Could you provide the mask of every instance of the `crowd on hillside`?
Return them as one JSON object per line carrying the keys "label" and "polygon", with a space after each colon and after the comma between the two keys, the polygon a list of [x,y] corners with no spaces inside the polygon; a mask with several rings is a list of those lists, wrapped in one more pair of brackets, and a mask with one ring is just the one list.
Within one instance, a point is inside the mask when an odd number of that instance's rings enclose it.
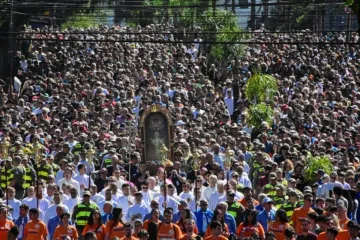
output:
{"label": "crowd on hillside", "polygon": [[[39,240],[91,240],[138,239],[170,240],[210,239],[271,240],[359,240],[360,222],[360,133],[360,51],[359,33],[314,33],[307,30],[286,34],[263,31],[250,34],[252,44],[247,46],[243,56],[217,64],[209,63],[209,44],[202,41],[201,29],[194,37],[194,44],[182,43],[176,30],[159,25],[151,25],[141,28],[99,26],[91,29],[69,29],[57,32],[50,28],[37,29],[25,28],[21,45],[16,53],[14,64],[16,78],[10,88],[3,82],[0,88],[0,148],[1,152],[0,189],[0,239]],[[158,166],[154,172],[150,170],[148,163],[142,161],[140,135],[132,133],[139,115],[154,104],[166,107],[171,114],[174,126],[174,153],[171,166]],[[248,123],[248,110],[252,99],[246,99],[244,91],[247,82],[255,72],[271,75],[277,79],[279,89],[271,106],[275,113],[271,122],[263,122],[259,129]],[[325,156],[331,160],[333,170],[315,168],[316,182],[310,182],[303,176],[310,156]],[[229,167],[225,162],[229,149],[234,153]],[[193,171],[194,156],[198,157],[199,171]]]}

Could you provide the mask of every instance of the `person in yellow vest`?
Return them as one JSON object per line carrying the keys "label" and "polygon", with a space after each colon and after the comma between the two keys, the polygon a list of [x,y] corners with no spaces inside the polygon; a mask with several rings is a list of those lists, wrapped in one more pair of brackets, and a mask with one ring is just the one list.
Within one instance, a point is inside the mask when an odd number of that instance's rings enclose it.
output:
{"label": "person in yellow vest", "polygon": [[236,224],[237,225],[239,225],[243,220],[244,222],[245,212],[245,208],[237,201],[235,201],[235,197],[236,193],[232,190],[229,190],[227,194],[227,199],[226,204],[227,202],[228,206],[227,212],[235,218]]}
{"label": "person in yellow vest", "polygon": [[272,172],[272,173],[269,174],[269,183],[264,186],[261,191],[263,193],[267,194],[268,196],[269,197],[273,199],[276,194],[276,187],[278,184],[276,178],[276,174]]}
{"label": "person in yellow vest", "polygon": [[25,190],[29,188],[30,186],[34,186],[36,182],[37,176],[35,170],[29,164],[29,160],[27,155],[23,155],[22,158],[22,164],[25,170],[25,174],[23,176],[23,187]]}
{"label": "person in yellow vest", "polygon": [[42,154],[40,163],[39,164],[36,169],[38,176],[39,179],[47,180],[47,179],[49,175],[53,175],[53,171],[51,166],[47,161],[46,155],[44,154]]}
{"label": "person in yellow vest", "polygon": [[280,184],[279,184],[275,187],[276,191],[276,194],[273,199],[274,201],[274,205],[278,211],[281,207],[288,199],[289,198],[285,195],[286,187],[284,185]]}
{"label": "person in yellow vest", "polygon": [[[285,210],[287,216],[290,222],[294,211],[294,209],[299,208],[300,206],[298,202],[298,196],[296,192],[292,190],[288,192],[288,196],[289,198],[280,208],[284,210]],[[291,222],[290,223],[291,225]]]}
{"label": "person in yellow vest", "polygon": [[4,164],[0,172],[0,185],[2,189],[6,189],[8,185],[9,187],[11,183],[11,179],[13,178],[12,168],[13,170],[12,162],[12,158],[8,157],[9,158],[4,159]]}
{"label": "person in yellow vest", "polygon": [[10,186],[14,188],[16,191],[15,198],[17,199],[21,199],[23,198],[25,193],[25,189],[23,188],[23,184],[24,176],[26,173],[24,168],[21,163],[21,157],[19,156],[15,156],[13,159],[13,167],[12,172],[13,178],[12,176]]}
{"label": "person in yellow vest", "polygon": [[79,142],[75,144],[74,148],[73,146],[72,152],[75,156],[75,154],[80,154],[80,153],[84,148],[85,142],[87,138],[87,135],[85,133],[81,133],[79,137]]}
{"label": "person in yellow vest", "polygon": [[50,166],[51,166],[54,173],[57,173],[60,168],[57,164],[54,163],[54,156],[52,155],[47,155],[47,161]]}
{"label": "person in yellow vest", "polygon": [[82,233],[85,226],[89,217],[91,212],[95,210],[99,210],[98,206],[90,201],[91,193],[88,191],[84,191],[83,196],[83,201],[74,206],[72,215],[71,217],[71,221],[75,224],[76,228],[79,233]]}

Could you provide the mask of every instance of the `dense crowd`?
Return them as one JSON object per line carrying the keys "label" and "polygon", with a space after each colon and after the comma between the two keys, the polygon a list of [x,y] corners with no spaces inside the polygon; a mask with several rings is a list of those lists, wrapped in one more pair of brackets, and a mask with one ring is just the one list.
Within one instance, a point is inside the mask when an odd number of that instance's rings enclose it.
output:
{"label": "dense crowd", "polygon": [[[16,76],[22,87],[12,87],[7,95],[4,84],[0,89],[1,98],[0,119],[1,126],[0,217],[0,239],[49,240],[178,239],[242,239],[359,240],[360,222],[360,186],[358,182],[360,175],[360,58],[359,37],[358,33],[315,33],[304,31],[286,34],[266,32],[250,33],[253,43],[246,47],[244,55],[236,59],[229,59],[220,65],[209,64],[208,45],[201,42],[201,30],[193,36],[194,44],[181,43],[182,37],[161,25],[152,25],[142,28],[112,27],[102,26],[91,29],[69,29],[59,32],[49,28],[37,29],[25,28],[20,48],[15,57],[14,65]],[[155,172],[150,171],[149,164],[141,161],[141,140],[139,135],[133,133],[137,117],[154,104],[165,107],[170,111],[174,125],[174,154],[171,167],[159,166]],[[275,113],[271,123],[263,122],[260,129],[249,124],[247,116],[251,100],[245,98],[245,85],[256,71],[274,76],[277,80],[279,88],[272,104]],[[325,169],[316,169],[316,182],[305,181],[304,174],[309,156],[328,156],[335,170],[330,173]],[[234,152],[230,169],[224,164],[228,148]],[[199,169],[196,173],[190,163],[195,156],[199,156]]]}

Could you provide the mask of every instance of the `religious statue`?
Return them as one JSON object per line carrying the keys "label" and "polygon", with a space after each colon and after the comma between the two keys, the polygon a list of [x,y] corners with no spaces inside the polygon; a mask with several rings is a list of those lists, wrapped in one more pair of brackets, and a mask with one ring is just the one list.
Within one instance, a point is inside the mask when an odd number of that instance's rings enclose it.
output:
{"label": "religious statue", "polygon": [[155,158],[156,160],[160,160],[161,155],[160,154],[160,147],[161,147],[163,143],[164,145],[164,141],[161,137],[160,139],[160,136],[159,132],[155,132],[154,134],[154,138],[152,138],[150,139],[153,146],[154,146],[155,150]]}

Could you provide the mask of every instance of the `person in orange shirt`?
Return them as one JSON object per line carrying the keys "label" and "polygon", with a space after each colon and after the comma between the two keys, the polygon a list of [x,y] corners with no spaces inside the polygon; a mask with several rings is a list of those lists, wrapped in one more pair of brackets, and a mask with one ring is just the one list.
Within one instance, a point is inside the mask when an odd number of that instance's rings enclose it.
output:
{"label": "person in orange shirt", "polygon": [[162,222],[158,225],[157,232],[157,240],[172,239],[178,239],[182,236],[181,229],[176,224],[172,223],[173,212],[172,208],[166,208],[164,211],[164,222]]}
{"label": "person in orange shirt", "polygon": [[142,228],[143,230],[143,223],[141,219],[136,219],[134,222],[134,228],[132,236],[136,238],[138,238],[138,233],[139,233]]}
{"label": "person in orange shirt", "polygon": [[38,219],[39,215],[39,210],[35,208],[33,208],[29,210],[29,215],[30,221],[25,225],[24,230],[24,234],[22,240],[46,240],[48,235],[48,233],[47,228],[45,223]]}
{"label": "person in orange shirt", "polygon": [[162,222],[159,219],[160,215],[160,211],[157,209],[153,209],[151,212],[151,219],[146,220],[143,224],[143,228],[148,231],[149,231],[149,223],[152,222],[156,223],[157,225]]}
{"label": "person in orange shirt", "polygon": [[278,240],[284,240],[285,238],[284,232],[286,228],[290,227],[290,225],[288,222],[288,218],[285,211],[281,209],[278,209],[275,215],[275,221],[271,222],[268,228],[269,233],[270,232],[272,232],[275,234],[275,238]]}
{"label": "person in orange shirt", "polygon": [[338,205],[337,210],[337,214],[339,218],[339,224],[341,229],[344,230],[348,230],[348,226],[347,226],[349,221],[351,220],[347,218],[347,208],[343,205]]}
{"label": "person in orange shirt", "polygon": [[[222,224],[223,228],[222,235],[226,237],[229,237],[230,233],[229,229],[226,223],[225,224],[224,214],[220,211],[218,210],[214,212],[214,217],[213,215],[212,221],[218,221]],[[205,232],[204,237],[205,238],[211,235],[211,229],[209,224]]]}
{"label": "person in orange shirt", "polygon": [[204,240],[227,240],[228,238],[221,235],[222,233],[222,224],[218,221],[214,221],[210,223],[211,235],[205,238]]}
{"label": "person in orange shirt", "polygon": [[336,215],[333,214],[328,217],[328,220],[326,224],[326,231],[323,232],[319,234],[317,240],[328,240],[328,237],[327,230],[331,228],[335,228],[338,232],[337,233],[336,239],[341,240],[346,239],[350,239],[350,234],[348,230],[342,230],[339,225],[339,221]]}
{"label": "person in orange shirt", "polygon": [[122,209],[117,207],[115,208],[114,208],[112,213],[113,215],[112,219],[111,220],[107,222],[105,230],[105,240],[111,240],[115,238],[116,237],[120,238],[124,237],[123,224],[122,220],[121,220],[123,215],[122,213]]}
{"label": "person in orange shirt", "polygon": [[123,227],[125,236],[119,239],[122,240],[137,240],[139,239],[133,236],[132,235],[132,227],[131,223],[127,222],[128,223],[125,223]]}
{"label": "person in orange shirt", "polygon": [[238,201],[246,210],[250,204],[252,206],[256,206],[260,203],[257,200],[252,197],[252,189],[249,187],[244,187],[243,190],[244,198]]}
{"label": "person in orange shirt", "polygon": [[1,206],[0,209],[0,239],[7,239],[8,235],[8,233],[10,230],[14,225],[14,223],[10,220],[7,219],[7,214],[8,212],[6,206]]}
{"label": "person in orange shirt", "polygon": [[[189,218],[185,220],[185,234],[178,240],[186,240],[195,239],[195,237],[197,237],[199,238],[197,234],[194,232],[196,227],[195,222],[192,218]],[[200,239],[202,239],[201,237]]]}
{"label": "person in orange shirt", "polygon": [[301,221],[306,218],[309,212],[313,212],[313,209],[311,209],[312,204],[314,200],[312,194],[305,194],[304,197],[304,203],[303,207],[295,209],[291,218],[292,223],[296,233],[298,235],[302,233],[301,226]]}
{"label": "person in orange shirt", "polygon": [[78,237],[78,233],[75,227],[70,225],[69,224],[70,213],[63,213],[60,218],[62,223],[62,225],[57,226],[54,233],[53,238],[53,240],[60,240],[64,237],[68,236],[72,240],[77,240],[79,236]]}
{"label": "person in orange shirt", "polygon": [[105,236],[105,226],[102,222],[102,220],[101,215],[99,210],[95,210],[90,213],[88,221],[84,228],[83,232],[82,233],[83,237],[87,232],[95,232],[96,235],[98,240],[104,240]]}
{"label": "person in orange shirt", "polygon": [[252,210],[246,210],[245,219],[245,221],[239,225],[236,231],[236,234],[237,238],[242,239],[253,236],[255,234],[259,235],[260,239],[263,240],[265,239],[265,232],[261,224],[257,222],[256,218],[257,214],[256,210],[250,209]]}

